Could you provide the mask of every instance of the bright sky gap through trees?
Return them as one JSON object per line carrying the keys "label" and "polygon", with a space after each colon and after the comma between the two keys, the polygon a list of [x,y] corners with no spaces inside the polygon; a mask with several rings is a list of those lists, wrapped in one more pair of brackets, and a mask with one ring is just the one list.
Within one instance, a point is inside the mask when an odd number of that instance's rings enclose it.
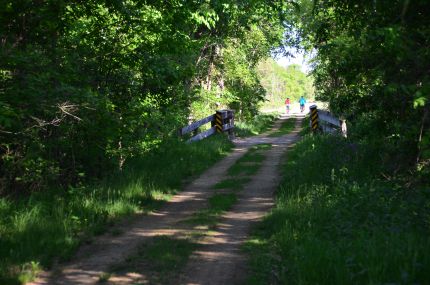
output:
{"label": "bright sky gap through trees", "polygon": [[281,54],[277,55],[273,55],[274,58],[278,64],[284,67],[286,67],[292,64],[297,64],[301,66],[301,70],[306,73],[310,73],[311,69],[309,62],[311,56],[303,51],[304,50],[300,50],[293,48],[289,48],[287,49],[291,54],[293,56],[285,56]]}

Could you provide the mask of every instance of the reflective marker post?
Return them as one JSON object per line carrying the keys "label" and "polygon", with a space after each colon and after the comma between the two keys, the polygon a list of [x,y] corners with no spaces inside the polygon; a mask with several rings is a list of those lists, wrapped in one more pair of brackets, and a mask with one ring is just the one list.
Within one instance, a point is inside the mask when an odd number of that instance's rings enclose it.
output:
{"label": "reflective marker post", "polygon": [[223,128],[224,122],[223,124],[224,118],[224,114],[227,112],[223,110],[218,110],[220,111],[216,111],[215,118],[215,123],[216,129],[218,133],[222,133],[223,132]]}
{"label": "reflective marker post", "polygon": [[319,124],[319,123],[317,106],[313,105],[308,108],[310,108],[311,126],[312,131],[315,132],[318,130]]}

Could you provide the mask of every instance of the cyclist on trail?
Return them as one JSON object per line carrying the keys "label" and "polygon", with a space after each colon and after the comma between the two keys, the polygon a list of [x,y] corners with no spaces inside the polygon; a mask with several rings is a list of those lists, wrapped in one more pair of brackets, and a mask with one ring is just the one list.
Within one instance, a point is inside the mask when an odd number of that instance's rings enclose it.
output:
{"label": "cyclist on trail", "polygon": [[302,95],[299,100],[300,108],[301,113],[303,113],[305,107],[306,101],[306,100]]}
{"label": "cyclist on trail", "polygon": [[286,110],[286,114],[289,114],[290,108],[290,98],[288,98],[285,100]]}

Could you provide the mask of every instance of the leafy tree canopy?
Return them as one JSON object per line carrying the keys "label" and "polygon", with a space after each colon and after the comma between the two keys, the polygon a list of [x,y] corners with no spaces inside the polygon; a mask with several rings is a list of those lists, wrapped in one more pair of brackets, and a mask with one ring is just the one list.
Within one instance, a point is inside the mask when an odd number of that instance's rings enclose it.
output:
{"label": "leafy tree canopy", "polygon": [[393,147],[392,157],[404,156],[402,159],[394,159],[394,169],[398,169],[398,165],[407,161],[418,169],[429,168],[430,150],[430,124],[429,119],[430,79],[429,75],[430,65],[429,41],[430,37],[430,2],[425,0],[417,1],[406,1],[402,0],[392,1],[383,0],[369,1],[318,0],[314,1],[302,0],[300,4],[300,12],[296,14],[295,26],[302,39],[302,44],[309,50],[316,50],[317,55],[314,61],[313,75],[315,79],[317,98],[328,101],[333,112],[347,118],[356,129],[354,133],[361,139],[383,140]]}
{"label": "leafy tree canopy", "polygon": [[86,177],[99,177],[113,169],[122,167],[129,157],[142,155],[176,132],[177,128],[187,123],[191,116],[197,117],[212,113],[216,108],[227,107],[236,108],[243,117],[250,116],[256,112],[256,104],[263,100],[264,92],[257,78],[255,67],[260,59],[268,56],[271,49],[282,45],[284,26],[287,16],[295,7],[287,1],[252,0],[248,1],[204,0],[147,1],[136,0],[117,1],[18,0],[0,2],[0,193],[15,191],[40,189],[53,183],[64,185],[77,183]]}

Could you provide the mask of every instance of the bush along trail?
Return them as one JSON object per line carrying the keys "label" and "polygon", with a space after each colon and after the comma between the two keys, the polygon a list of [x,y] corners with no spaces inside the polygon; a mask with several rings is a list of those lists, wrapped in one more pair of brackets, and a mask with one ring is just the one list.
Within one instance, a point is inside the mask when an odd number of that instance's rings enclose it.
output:
{"label": "bush along trail", "polygon": [[[138,283],[171,284],[223,284],[240,282],[246,279],[246,259],[240,247],[246,239],[251,225],[263,217],[273,204],[272,199],[274,190],[280,181],[278,166],[281,157],[287,147],[296,141],[301,124],[301,118],[282,119],[276,122],[272,129],[267,133],[245,139],[235,139],[235,146],[230,154],[202,174],[157,210],[145,215],[138,216],[131,220],[121,222],[102,235],[94,238],[87,244],[83,244],[68,262],[57,265],[50,272],[42,272],[37,279],[29,284],[93,284],[104,281],[108,284],[133,284]],[[267,135],[276,131],[284,124],[296,121],[295,128],[291,133],[273,137]]]}

